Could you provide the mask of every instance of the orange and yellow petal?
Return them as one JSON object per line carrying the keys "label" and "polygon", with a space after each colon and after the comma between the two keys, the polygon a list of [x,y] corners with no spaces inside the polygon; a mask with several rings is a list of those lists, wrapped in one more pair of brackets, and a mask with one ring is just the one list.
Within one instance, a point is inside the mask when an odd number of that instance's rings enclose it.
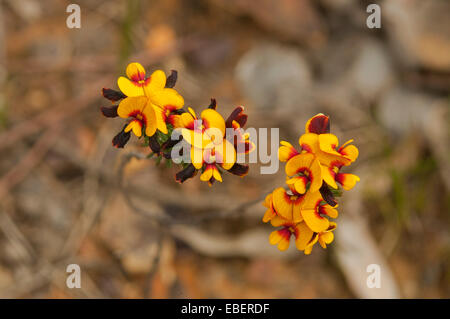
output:
{"label": "orange and yellow petal", "polygon": [[215,151],[216,163],[220,164],[225,170],[228,170],[232,168],[236,161],[236,157],[237,157],[235,148],[234,147],[228,140],[224,139],[222,144],[216,145],[215,146]]}
{"label": "orange and yellow petal", "polygon": [[[307,184],[309,181],[305,176],[296,176],[294,177],[289,179],[285,182],[289,185],[293,184],[293,188],[297,194],[303,194],[306,192],[306,188]],[[291,190],[293,189],[290,186]]]}
{"label": "orange and yellow petal", "polygon": [[288,249],[291,235],[291,232],[286,228],[285,228],[278,230],[274,231],[270,234],[269,239],[270,244],[275,245],[277,245],[277,247],[280,251],[284,251]]}
{"label": "orange and yellow petal", "polygon": [[206,109],[202,111],[201,116],[203,126],[207,129],[215,128],[220,130],[222,138],[225,136],[225,130],[226,128],[225,121],[223,118],[216,110],[212,109]]}
{"label": "orange and yellow petal", "polygon": [[[354,145],[346,145],[348,146],[343,146],[339,149],[339,153],[350,160],[352,162],[354,162],[357,158],[359,156],[359,152],[358,148]],[[346,144],[353,141],[353,140],[348,141]]]}
{"label": "orange and yellow petal", "polygon": [[309,179],[311,183],[310,186],[309,191],[314,192],[318,191],[322,185],[323,181],[322,176],[322,170],[319,161],[315,158],[311,164],[309,174]]}
{"label": "orange and yellow petal", "polygon": [[320,203],[323,199],[321,193],[318,191],[314,192],[307,192],[305,196],[304,197],[302,204],[302,209],[316,209],[319,205]]}
{"label": "orange and yellow petal", "polygon": [[147,98],[143,96],[139,96],[141,97],[128,97],[124,99],[120,102],[117,110],[117,114],[121,117],[123,118],[127,118],[131,117],[134,113],[139,112],[141,112],[146,106],[148,102]]}
{"label": "orange and yellow petal", "polygon": [[190,112],[186,112],[179,115],[172,115],[173,120],[171,124],[172,124],[174,128],[186,128],[192,130],[194,129],[194,123],[195,119]]}
{"label": "orange and yellow petal", "polygon": [[[270,222],[273,227],[288,226],[292,225],[292,221],[286,220],[285,218],[281,217],[278,215],[277,215],[271,219]],[[276,212],[275,213],[276,215]]]}
{"label": "orange and yellow petal", "polygon": [[326,153],[327,153],[335,155],[340,156],[341,154],[337,152],[338,140],[338,138],[333,134],[330,133],[326,134],[321,134],[318,136],[319,146],[320,150]]}
{"label": "orange and yellow petal", "polygon": [[326,230],[329,226],[329,222],[327,218],[323,217],[321,217],[315,209],[313,210],[310,209],[306,210],[305,209],[301,211],[303,218],[308,227],[314,232],[321,232]]}
{"label": "orange and yellow petal", "polygon": [[215,166],[214,165],[213,172],[213,178],[218,181],[221,182],[222,182],[222,178],[220,173],[217,167]]}
{"label": "orange and yellow petal", "polygon": [[279,147],[278,151],[278,155],[279,159],[281,162],[285,162],[287,161],[296,155],[298,155],[299,154],[297,150],[289,143],[285,141],[281,141],[280,144],[283,145]]}
{"label": "orange and yellow petal", "polygon": [[304,133],[299,139],[299,144],[303,150],[301,151],[305,151],[309,153],[318,153],[320,149],[319,148],[318,135],[313,133]]}
{"label": "orange and yellow petal", "polygon": [[150,103],[150,107],[152,107],[153,108],[156,120],[156,126],[158,130],[165,134],[168,134],[168,131],[166,122],[166,118],[165,114],[164,109],[152,103]]}
{"label": "orange and yellow petal", "polygon": [[136,84],[130,80],[124,77],[119,77],[117,81],[118,86],[120,90],[121,91],[126,95],[129,97],[145,96],[144,90],[142,86]]}
{"label": "orange and yellow petal", "polygon": [[196,131],[184,128],[183,128],[181,132],[184,139],[187,142],[191,145],[195,147],[201,149],[205,149],[208,145],[211,149],[214,145],[208,136],[200,131]]}
{"label": "orange and yellow petal", "polygon": [[142,135],[142,124],[140,121],[136,120],[133,120],[125,127],[124,132],[127,133],[131,131],[138,137],[141,137]]}
{"label": "orange and yellow petal", "polygon": [[149,92],[159,91],[164,89],[165,87],[166,81],[166,77],[165,73],[161,70],[156,70],[150,75],[149,79],[149,83],[147,84],[147,88]]}
{"label": "orange and yellow petal", "polygon": [[290,197],[291,196],[286,193],[286,190],[280,187],[280,188],[275,189],[273,193],[273,204],[274,208],[278,215],[282,217],[287,220],[292,220],[293,218],[293,203]]}
{"label": "orange and yellow petal", "polygon": [[129,79],[135,82],[139,82],[140,81],[145,80],[145,70],[143,66],[140,63],[136,62],[132,62],[134,63],[129,63],[126,69],[126,74]]}
{"label": "orange and yellow petal", "polygon": [[338,216],[338,212],[336,208],[338,206],[332,207],[328,204],[324,204],[326,205],[320,205],[319,209],[319,213],[325,215],[329,216],[331,218],[337,218]]}
{"label": "orange and yellow petal", "polygon": [[356,184],[356,183],[360,181],[360,179],[357,175],[344,173],[338,173],[336,176],[336,181],[341,184],[344,189],[345,190],[349,190],[353,188]]}
{"label": "orange and yellow petal", "polygon": [[297,249],[302,251],[306,249],[307,246],[314,234],[312,230],[303,222],[299,223],[296,227],[297,233],[296,242],[295,242]]}
{"label": "orange and yellow petal", "polygon": [[317,233],[313,233],[313,235],[312,237],[306,246],[304,252],[305,255],[309,255],[312,251],[313,247],[318,240],[318,236],[319,237]]}
{"label": "orange and yellow petal", "polygon": [[213,164],[209,164],[211,165],[207,165],[203,173],[201,174],[200,179],[202,181],[209,181],[213,176],[215,165]]}
{"label": "orange and yellow petal", "polygon": [[329,167],[324,165],[321,165],[322,175],[322,179],[330,186],[336,189],[338,188],[338,187],[335,180],[335,175],[336,175],[332,168]]}
{"label": "orange and yellow petal", "polygon": [[293,212],[292,214],[294,223],[298,223],[303,221],[303,217],[301,213],[302,209],[302,205],[301,204],[302,198],[300,198],[294,202],[293,205]]}
{"label": "orange and yellow petal", "polygon": [[309,170],[309,169],[311,165],[314,160],[314,155],[310,153],[304,153],[295,156],[290,159],[287,163],[285,167],[285,172],[287,176],[293,176],[302,171],[303,170]]}
{"label": "orange and yellow petal", "polygon": [[145,134],[149,137],[153,136],[155,134],[157,127],[157,119],[156,114],[154,109],[151,105],[148,105],[143,109],[142,114],[145,116],[146,120],[145,124],[146,124],[145,130]]}
{"label": "orange and yellow petal", "polygon": [[324,232],[326,233],[319,234],[319,243],[322,247],[322,248],[326,249],[326,245],[332,243],[334,239],[334,234],[331,232]]}
{"label": "orange and yellow petal", "polygon": [[272,196],[273,196],[271,192],[270,194],[268,194],[265,198],[264,203],[263,201],[263,206],[267,208],[271,208],[272,206]]}
{"label": "orange and yellow petal", "polygon": [[169,107],[172,109],[179,109],[183,107],[184,103],[184,99],[175,89],[169,88],[163,88],[165,89],[154,91],[148,92],[147,94],[152,103],[163,108],[165,107]]}
{"label": "orange and yellow petal", "polygon": [[201,169],[203,165],[204,161],[203,155],[204,157],[203,151],[202,149],[194,147],[191,147],[191,162],[196,169]]}
{"label": "orange and yellow petal", "polygon": [[265,213],[263,217],[263,222],[266,223],[270,221],[275,217],[276,217],[276,213],[274,212],[272,208],[268,208]]}

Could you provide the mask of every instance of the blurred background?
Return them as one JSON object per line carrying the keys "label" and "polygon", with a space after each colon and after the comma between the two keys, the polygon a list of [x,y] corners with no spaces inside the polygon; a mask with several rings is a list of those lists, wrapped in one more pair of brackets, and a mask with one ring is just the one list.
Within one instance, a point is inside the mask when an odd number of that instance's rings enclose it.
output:
{"label": "blurred background", "polygon": [[[368,29],[366,7],[375,1],[343,0],[247,0],[75,1],[81,8],[81,29],[68,29],[66,7],[73,1],[53,0],[2,0],[0,14],[0,298],[366,298],[379,297],[422,298],[450,298],[450,155],[449,144],[450,42],[450,2],[443,0],[380,0],[381,9],[381,29]],[[154,160],[123,159],[131,152],[149,154],[135,137],[122,151],[112,147],[111,138],[122,128],[123,120],[102,118],[99,108],[110,104],[99,93],[103,87],[117,89],[116,78],[124,74],[128,62],[141,62],[149,72],[161,67],[168,75],[173,68],[180,72],[176,88],[184,97],[187,105],[201,111],[214,96],[218,102],[218,110],[225,118],[235,106],[245,104],[249,127],[280,127],[280,138],[296,144],[307,119],[321,111],[331,117],[331,131],[343,142],[353,137],[361,156],[347,171],[361,176],[361,182],[339,200],[339,215],[335,242],[325,251],[317,245],[309,257],[293,248],[283,253],[267,242],[272,228],[260,222],[265,210],[259,202],[264,195],[284,183],[284,164],[276,175],[260,175],[260,164],[253,164],[245,180],[229,174],[210,188],[197,177],[180,185],[173,180],[178,168],[157,167]],[[81,289],[66,288],[66,265],[74,263],[81,265]],[[366,284],[369,264],[381,266],[381,288],[369,289]],[[153,214],[168,214],[181,223],[155,223]]]}

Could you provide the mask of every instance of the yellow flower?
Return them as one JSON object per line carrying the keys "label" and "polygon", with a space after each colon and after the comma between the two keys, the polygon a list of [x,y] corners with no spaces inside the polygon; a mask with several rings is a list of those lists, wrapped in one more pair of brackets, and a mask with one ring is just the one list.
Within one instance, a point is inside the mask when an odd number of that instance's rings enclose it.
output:
{"label": "yellow flower", "polygon": [[305,128],[306,133],[301,136],[299,141],[302,151],[314,154],[319,160],[322,172],[322,178],[327,184],[336,189],[338,188],[336,182],[339,182],[345,190],[349,190],[359,181],[359,177],[355,175],[339,173],[340,169],[344,166],[348,166],[357,159],[359,152],[356,146],[352,145],[353,139],[348,141],[339,147],[338,138],[334,135],[329,133],[329,118],[321,113],[309,119]]}
{"label": "yellow flower", "polygon": [[226,127],[224,118],[214,109],[208,108],[201,112],[201,125],[197,121],[197,116],[193,110],[189,108],[189,113],[182,113],[187,115],[178,118],[178,123],[184,126],[181,131],[183,137],[191,146],[191,161],[196,170],[204,169],[200,177],[201,181],[207,181],[210,186],[216,181],[223,182],[220,174],[219,167],[229,171],[233,167],[236,161],[236,152],[234,146],[225,137],[225,131]]}
{"label": "yellow flower", "polygon": [[145,128],[145,134],[148,136],[152,136],[155,132],[157,127],[156,123],[156,119],[155,108],[150,102],[147,97],[142,96],[138,97],[130,97],[123,100],[119,105],[117,112],[119,116],[126,119],[130,118],[131,119],[124,131],[127,132],[131,131],[138,137],[142,137],[142,129]]}
{"label": "yellow flower", "polygon": [[287,191],[281,187],[276,189],[272,193],[267,196],[265,201],[263,205],[268,208],[263,218],[263,222],[267,222],[276,217],[279,217],[287,221],[291,221],[297,223],[303,220],[300,210],[303,202],[304,196],[295,193],[290,190]]}
{"label": "yellow flower", "polygon": [[166,123],[168,120],[169,116],[172,111],[182,108],[184,104],[184,99],[177,91],[172,88],[166,87],[166,76],[164,72],[160,70],[153,72],[150,77],[146,77],[145,71],[141,64],[137,63],[131,63],[127,66],[126,73],[128,78],[120,77],[117,82],[120,89],[127,97],[119,103],[119,107],[132,97],[140,97],[145,96],[152,107],[154,109],[156,128],[166,135],[168,132]]}
{"label": "yellow flower", "polygon": [[300,194],[304,194],[308,190],[312,192],[318,191],[322,185],[322,172],[321,168],[320,163],[314,154],[308,153],[304,153],[296,155],[288,160],[285,169],[286,175],[291,178],[287,180],[287,184],[289,185],[293,184],[296,192]]}
{"label": "yellow flower", "polygon": [[290,239],[292,235],[295,237],[295,245],[299,251],[305,250],[310,240],[314,233],[302,222],[298,223],[291,222],[279,217],[274,217],[271,221],[272,226],[277,227],[282,227],[282,228],[272,232],[269,237],[269,242],[273,245],[277,245],[277,247],[280,251],[284,251],[288,249],[290,243]]}
{"label": "yellow flower", "polygon": [[289,142],[285,141],[281,141],[280,144],[283,145],[279,147],[278,154],[279,160],[282,162],[286,162],[293,157],[299,154],[299,153]]}
{"label": "yellow flower", "polygon": [[308,192],[305,196],[301,209],[301,214],[306,224],[312,231],[316,232],[320,232],[324,231],[329,228],[330,223],[327,217],[332,218],[337,218],[338,216],[337,206],[332,207],[324,201],[320,192]]}
{"label": "yellow flower", "polygon": [[314,233],[311,238],[308,242],[304,250],[304,254],[308,255],[310,254],[316,242],[318,241],[322,248],[326,249],[327,245],[328,244],[332,243],[334,239],[334,235],[332,231],[336,230],[337,224],[333,222],[330,222],[330,224],[328,228],[324,231],[318,233]]}

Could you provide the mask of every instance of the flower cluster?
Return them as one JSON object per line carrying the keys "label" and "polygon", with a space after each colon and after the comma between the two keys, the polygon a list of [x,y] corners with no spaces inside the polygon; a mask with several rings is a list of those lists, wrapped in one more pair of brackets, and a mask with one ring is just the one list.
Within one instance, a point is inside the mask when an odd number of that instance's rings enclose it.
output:
{"label": "flower cluster", "polygon": [[278,151],[279,160],[286,163],[285,169],[287,189],[280,187],[267,196],[263,204],[267,209],[262,222],[270,222],[273,227],[281,227],[270,234],[269,239],[270,243],[277,246],[279,250],[284,251],[289,247],[290,237],[294,235],[296,248],[306,254],[310,254],[316,241],[324,248],[334,240],[333,231],[338,225],[329,219],[338,218],[337,203],[334,197],[339,194],[339,185],[345,190],[350,190],[360,180],[357,175],[340,172],[342,168],[354,162],[358,156],[358,149],[352,143],[353,139],[338,147],[338,137],[330,133],[330,125],[328,116],[319,114],[309,119],[306,125],[305,132],[299,139],[300,151],[288,142],[282,141]]}
{"label": "flower cluster", "polygon": [[[147,77],[145,70],[140,63],[130,63],[126,69],[126,77],[119,77],[117,83],[120,91],[104,88],[102,92],[104,97],[112,102],[112,106],[100,108],[105,117],[120,117],[127,120],[121,131],[113,138],[112,145],[118,148],[123,148],[129,140],[132,132],[137,138],[142,138],[152,151],[149,156],[157,155],[158,164],[164,157],[170,165],[173,161],[184,168],[176,174],[176,180],[181,183],[194,176],[200,171],[200,179],[207,182],[210,186],[216,181],[222,182],[221,171],[226,171],[239,176],[245,176],[248,172],[249,166],[237,163],[237,154],[251,152],[254,148],[254,144],[249,141],[249,136],[243,133],[242,129],[246,123],[247,117],[242,106],[236,107],[226,121],[216,110],[217,106],[216,100],[212,99],[210,105],[197,116],[192,108],[184,109],[184,98],[174,89],[177,79],[177,72],[173,71],[168,78],[163,71],[157,70]],[[172,152],[175,146],[181,142],[187,143],[189,152],[186,157],[190,160],[179,162],[172,158]],[[177,155],[182,156],[183,151],[185,147]]]}

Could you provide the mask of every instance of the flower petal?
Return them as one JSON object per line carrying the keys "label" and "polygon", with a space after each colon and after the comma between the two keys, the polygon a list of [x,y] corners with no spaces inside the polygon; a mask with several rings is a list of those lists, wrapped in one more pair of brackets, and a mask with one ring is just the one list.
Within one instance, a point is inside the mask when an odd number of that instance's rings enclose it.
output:
{"label": "flower petal", "polygon": [[289,196],[284,189],[280,187],[280,188],[275,189],[273,192],[273,205],[275,210],[277,214],[284,218],[288,220],[292,220],[293,218],[293,204]]}
{"label": "flower petal", "polygon": [[146,107],[148,100],[146,97],[142,96],[138,97],[128,97],[122,100],[119,104],[117,111],[118,115],[123,118],[127,118],[131,116],[135,112],[140,112]]}
{"label": "flower petal", "polygon": [[358,148],[354,145],[346,145],[348,146],[344,146],[339,149],[339,153],[349,159],[350,159],[351,162],[354,162],[357,158],[359,154],[359,152]]}
{"label": "flower petal", "polygon": [[145,95],[143,87],[128,79],[124,77],[119,77],[117,83],[119,88],[126,96],[131,97],[143,96]]}
{"label": "flower petal", "polygon": [[200,179],[202,181],[208,181],[213,177],[213,173],[215,166],[214,164],[210,164],[208,165],[207,165],[203,173],[201,174]]}
{"label": "flower petal", "polygon": [[318,153],[319,149],[318,135],[313,133],[307,133],[302,135],[299,139],[299,145],[301,146],[302,150],[311,153]]}
{"label": "flower petal", "polygon": [[222,139],[224,135],[225,137],[225,130],[226,128],[225,121],[223,118],[216,110],[212,109],[206,109],[202,111],[201,116],[203,126],[207,129],[214,128],[216,128],[220,130],[222,134]]}
{"label": "flower petal", "polygon": [[291,234],[288,229],[284,228],[283,229],[274,231],[270,234],[269,239],[270,244],[275,245],[279,244],[277,246],[280,251],[284,251],[288,249],[289,245],[290,239]]}
{"label": "flower petal", "polygon": [[323,205],[320,205],[319,210],[319,214],[321,214],[329,216],[331,218],[336,218],[338,217],[338,213],[337,209],[334,208],[327,204]]}
{"label": "flower petal", "polygon": [[217,167],[214,164],[213,171],[213,178],[218,181],[221,182],[222,182],[222,178],[220,173]]}
{"label": "flower petal", "polygon": [[294,156],[287,163],[285,167],[285,172],[287,176],[293,176],[295,175],[303,170],[309,170],[310,166],[314,159],[314,155],[310,153],[305,153]]}
{"label": "flower petal", "polygon": [[301,211],[303,218],[305,222],[310,229],[315,232],[320,232],[324,231],[328,228],[329,224],[329,222],[327,218],[323,217],[320,216],[316,210],[305,210],[305,209]]}
{"label": "flower petal", "polygon": [[354,187],[356,183],[360,181],[360,179],[357,175],[344,173],[338,173],[336,176],[336,181],[340,183],[345,190],[349,190],[353,188]]}
{"label": "flower petal", "polygon": [[197,169],[201,169],[203,165],[204,161],[203,156],[203,150],[199,148],[193,147],[191,147],[191,162],[193,166]]}
{"label": "flower petal", "polygon": [[322,175],[323,180],[329,185],[334,188],[337,189],[338,187],[335,180],[335,175],[336,175],[332,168],[328,167],[324,165],[321,165]]}
{"label": "flower petal", "polygon": [[142,124],[140,121],[136,120],[132,120],[126,127],[124,131],[126,133],[132,131],[137,137],[141,137],[142,135]]}
{"label": "flower petal", "polygon": [[215,148],[216,163],[221,164],[221,165],[224,169],[228,170],[232,168],[236,161],[236,152],[234,147],[228,140],[224,139],[222,144],[216,145],[215,146],[214,150]]}
{"label": "flower petal", "polygon": [[268,208],[265,213],[263,217],[263,222],[266,223],[275,217],[276,217],[276,213],[270,208]]}
{"label": "flower petal", "polygon": [[148,137],[152,137],[155,133],[157,128],[157,121],[156,113],[154,108],[148,100],[148,105],[143,109],[142,113],[145,118],[145,122],[146,126],[145,129],[145,133]]}
{"label": "flower petal", "polygon": [[202,132],[191,130],[183,128],[181,132],[184,139],[187,142],[191,145],[200,149],[203,149],[210,145],[212,145],[209,147],[213,147],[214,145],[207,135],[202,133]]}
{"label": "flower petal", "polygon": [[126,69],[126,73],[128,78],[134,82],[145,80],[145,70],[143,66],[140,63],[136,62],[132,62],[134,63],[129,63]]}
{"label": "flower petal", "polygon": [[297,232],[296,242],[295,243],[298,250],[305,250],[305,249],[313,236],[313,231],[303,222],[301,223],[300,223],[296,226]]}
{"label": "flower petal", "polygon": [[165,88],[166,82],[166,76],[163,70],[156,70],[150,75],[149,80],[147,87],[148,91],[152,93],[156,91],[160,91]]}
{"label": "flower petal", "polygon": [[151,91],[145,91],[152,102],[152,103],[163,108],[164,107],[170,106],[171,109],[179,109],[183,107],[184,103],[184,99],[175,89],[169,88],[165,88],[161,90]]}
{"label": "flower petal", "polygon": [[285,162],[287,161],[296,155],[300,154],[299,153],[291,144],[285,141],[281,141],[280,144],[283,145],[279,147],[278,151],[278,155],[279,159],[281,162]]}
{"label": "flower petal", "polygon": [[329,117],[321,113],[319,113],[313,117],[308,120],[305,127],[305,132],[308,133],[313,133],[320,134],[329,133],[330,129],[330,126]]}

